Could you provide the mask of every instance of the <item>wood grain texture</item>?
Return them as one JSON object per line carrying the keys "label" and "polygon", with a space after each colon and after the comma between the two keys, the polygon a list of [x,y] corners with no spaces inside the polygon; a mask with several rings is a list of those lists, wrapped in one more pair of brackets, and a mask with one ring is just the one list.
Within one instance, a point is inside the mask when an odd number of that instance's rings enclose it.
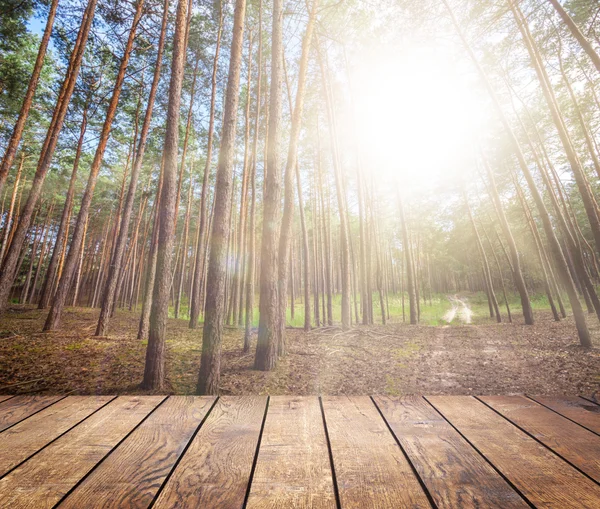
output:
{"label": "wood grain texture", "polygon": [[263,433],[258,457],[247,505],[248,508],[280,508],[284,507],[303,508],[335,508],[336,504],[327,443],[319,401],[317,397],[275,396],[270,398],[268,412]]}
{"label": "wood grain texture", "polygon": [[115,397],[111,396],[69,396],[8,429],[0,434],[0,477],[14,467],[87,417]]}
{"label": "wood grain texture", "polygon": [[530,507],[509,484],[450,426],[446,420],[421,397],[394,398],[377,396],[374,399],[398,440],[399,440],[436,504],[440,508],[525,508]]}
{"label": "wood grain texture", "polygon": [[144,418],[163,400],[164,396],[122,396],[114,400],[0,480],[0,507],[23,508],[51,508],[72,488]]}
{"label": "wood grain texture", "polygon": [[74,490],[60,505],[60,509],[101,508],[126,507],[131,508],[145,508],[149,506],[162,484],[215,400],[214,397],[180,396],[172,396],[157,409]]}
{"label": "wood grain texture", "polygon": [[6,401],[7,400],[15,396],[11,395],[0,395],[0,402]]}
{"label": "wood grain texture", "polygon": [[578,397],[559,397],[531,396],[532,399],[550,408],[564,416],[597,433],[600,434],[600,406]]}
{"label": "wood grain texture", "polygon": [[521,396],[486,396],[479,398],[485,402],[545,445],[553,450],[594,479],[600,483],[600,437],[537,403]]}
{"label": "wood grain texture", "polygon": [[245,397],[224,397],[220,398],[197,434],[156,500],[155,507],[160,508],[200,507],[225,509],[242,507],[248,485],[267,401],[266,397],[255,396]]}
{"label": "wood grain texture", "polygon": [[369,397],[322,397],[327,429],[329,436],[341,505],[345,508],[427,508],[431,507],[427,498],[404,455]]}
{"label": "wood grain texture", "polygon": [[0,432],[28,417],[60,400],[63,396],[16,396],[0,403]]}
{"label": "wood grain texture", "polygon": [[469,396],[432,396],[427,398],[472,444],[514,484],[527,499],[537,507],[570,508],[600,508],[600,487],[519,429],[479,401]]}

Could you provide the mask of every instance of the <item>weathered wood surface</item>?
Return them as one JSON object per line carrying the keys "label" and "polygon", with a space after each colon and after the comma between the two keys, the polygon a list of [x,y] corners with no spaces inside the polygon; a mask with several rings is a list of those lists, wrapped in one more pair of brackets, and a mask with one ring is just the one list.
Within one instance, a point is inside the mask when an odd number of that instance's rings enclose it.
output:
{"label": "weathered wood surface", "polygon": [[4,430],[26,418],[62,399],[60,396],[16,396],[0,403],[0,431]]}
{"label": "weathered wood surface", "polygon": [[597,413],[584,398],[569,398],[485,396],[479,399],[465,396],[402,397],[350,397],[250,396],[246,397],[146,396],[19,396],[2,400],[0,395],[0,421],[6,424],[0,432],[0,508],[104,508],[191,507],[214,508],[429,508],[524,508],[530,506],[556,508],[600,508],[600,486],[598,482],[599,443]]}
{"label": "weathered wood surface", "polygon": [[161,492],[154,507],[158,508],[201,507],[242,508],[248,487],[267,402],[267,397],[248,397],[224,397],[220,398]]}
{"label": "weathered wood surface", "polygon": [[438,412],[421,397],[405,398],[374,397],[375,401],[430,493],[438,508],[478,508],[482,507],[513,508],[528,508],[527,504],[510,486],[460,435]]}
{"label": "weathered wood surface", "polygon": [[0,481],[0,507],[22,508],[52,508],[65,495],[137,425],[163,400],[163,396],[144,397],[130,396],[123,396],[116,399],[96,412],[80,424],[45,448],[28,461],[11,472]]}
{"label": "weathered wood surface", "polygon": [[77,424],[115,397],[109,396],[70,396],[18,423],[0,434],[0,476],[4,475],[10,470]]}
{"label": "weathered wood surface", "polygon": [[521,396],[486,396],[479,398],[539,441],[598,482],[600,482],[600,437],[537,403]]}
{"label": "weathered wood surface", "polygon": [[588,429],[600,435],[600,406],[580,397],[547,397],[533,396],[530,398],[549,408]]}
{"label": "weathered wood surface", "polygon": [[247,506],[249,508],[279,508],[284,507],[324,509],[336,507],[334,488],[325,432],[318,398],[307,398],[295,396],[276,396],[270,398],[267,416]]}
{"label": "weathered wood surface", "polygon": [[515,485],[534,506],[564,508],[582,508],[597,509],[600,505],[600,486],[588,478],[502,417],[479,401],[469,396],[433,396],[427,398],[465,437],[478,450]]}
{"label": "weathered wood surface", "polygon": [[392,507],[430,508],[430,504],[410,466],[370,398],[366,397],[323,397],[323,404],[341,503],[344,508]]}
{"label": "weathered wood surface", "polygon": [[143,508],[148,507],[162,484],[205,417],[215,399],[214,397],[175,396],[170,398],[158,408],[60,504],[60,508],[110,508],[114,507]]}

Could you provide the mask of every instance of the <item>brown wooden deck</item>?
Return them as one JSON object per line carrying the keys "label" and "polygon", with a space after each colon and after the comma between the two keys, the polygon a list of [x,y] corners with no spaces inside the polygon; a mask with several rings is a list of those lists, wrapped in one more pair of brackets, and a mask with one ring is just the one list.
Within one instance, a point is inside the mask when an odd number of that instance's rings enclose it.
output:
{"label": "brown wooden deck", "polygon": [[404,398],[259,396],[238,397],[148,396],[0,396],[0,508],[35,507],[86,508],[90,507],[315,508],[495,507],[504,508],[550,507],[563,508],[600,508],[600,406],[583,398],[500,396],[441,396]]}

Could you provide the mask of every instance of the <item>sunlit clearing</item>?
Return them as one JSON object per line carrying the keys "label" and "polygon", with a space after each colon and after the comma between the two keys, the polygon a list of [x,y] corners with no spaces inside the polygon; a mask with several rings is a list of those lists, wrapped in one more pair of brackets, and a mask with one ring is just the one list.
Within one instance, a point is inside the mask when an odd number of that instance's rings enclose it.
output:
{"label": "sunlit clearing", "polygon": [[429,190],[444,184],[448,179],[456,181],[472,170],[475,133],[485,127],[483,108],[476,79],[471,72],[460,67],[444,48],[406,46],[392,51],[370,52],[358,56],[352,71],[355,118],[363,168],[381,177],[396,181],[409,192]]}

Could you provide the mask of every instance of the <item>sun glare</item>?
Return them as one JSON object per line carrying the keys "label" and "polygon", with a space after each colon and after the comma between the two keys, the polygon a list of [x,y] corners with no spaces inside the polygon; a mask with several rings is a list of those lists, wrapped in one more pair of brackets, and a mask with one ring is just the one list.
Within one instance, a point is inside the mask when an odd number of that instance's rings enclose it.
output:
{"label": "sun glare", "polygon": [[354,95],[354,112],[362,160],[366,169],[386,178],[396,180],[413,191],[432,188],[447,178],[455,179],[470,169],[474,133],[481,129],[484,122],[483,111],[473,75],[462,71],[441,49],[408,47],[403,49],[374,54],[370,52],[358,58],[352,72]]}

